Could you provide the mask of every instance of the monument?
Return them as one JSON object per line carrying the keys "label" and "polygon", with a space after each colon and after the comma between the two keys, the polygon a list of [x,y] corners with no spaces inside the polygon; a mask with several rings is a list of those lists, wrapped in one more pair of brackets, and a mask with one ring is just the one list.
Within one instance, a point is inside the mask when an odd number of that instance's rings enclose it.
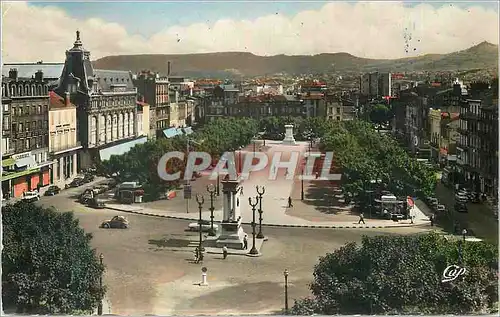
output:
{"label": "monument", "polygon": [[289,124],[285,125],[285,137],[283,141],[282,142],[283,145],[296,145],[296,142],[294,138],[293,131],[294,126],[292,124]]}
{"label": "monument", "polygon": [[223,201],[223,219],[221,223],[221,231],[216,240],[216,246],[222,248],[225,244],[227,248],[238,249],[242,249],[245,233],[242,228],[241,205],[243,202],[241,193],[242,189],[241,185],[242,181],[239,175],[235,179],[231,179],[228,174],[221,182],[222,183]]}

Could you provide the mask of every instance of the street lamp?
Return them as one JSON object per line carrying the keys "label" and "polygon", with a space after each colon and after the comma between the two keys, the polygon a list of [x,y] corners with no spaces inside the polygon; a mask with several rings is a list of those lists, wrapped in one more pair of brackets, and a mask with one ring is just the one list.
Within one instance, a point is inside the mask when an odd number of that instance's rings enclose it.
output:
{"label": "street lamp", "polygon": [[196,200],[198,204],[199,212],[199,222],[198,220],[199,228],[199,247],[198,245],[199,252],[202,252],[203,251],[202,242],[202,206],[204,203],[204,198],[202,195],[198,194],[196,196]]}
{"label": "street lamp", "polygon": [[288,304],[288,277],[289,273],[288,269],[285,269],[283,273],[284,275],[284,279],[285,283],[284,287],[285,295],[285,314],[288,314],[288,309],[289,311]]}
{"label": "street lamp", "polygon": [[262,207],[262,196],[264,195],[265,191],[264,185],[259,188],[258,184],[256,187],[257,194],[259,195],[259,208],[258,212],[259,214],[259,231],[257,235],[257,238],[262,239],[264,238],[264,236],[262,232],[262,220],[263,220],[262,216],[263,212]]}
{"label": "street lamp", "polygon": [[[103,313],[103,304],[102,302],[103,300],[102,297],[98,304],[98,315],[102,315]],[[102,276],[104,272],[104,269],[103,271],[100,275],[99,280],[100,289],[102,290],[103,286],[103,283]],[[100,261],[100,264],[102,268],[103,266],[103,254],[101,253],[99,257]]]}
{"label": "street lamp", "polygon": [[251,225],[252,227],[252,247],[250,251],[249,250],[249,254],[254,255],[258,254],[258,249],[257,251],[255,244],[256,240],[256,224],[255,220],[256,214],[255,215],[256,209],[256,207],[259,201],[259,197],[257,196],[254,198],[256,199],[254,204],[252,201],[252,197],[249,197],[249,203],[252,208],[253,216]]}
{"label": "street lamp", "polygon": [[215,236],[214,224],[213,219],[214,221],[214,199],[216,194],[216,190],[214,185],[213,184],[209,184],[208,186],[207,184],[207,190],[210,196],[210,216],[211,224],[209,234],[209,236]]}
{"label": "street lamp", "polygon": [[468,232],[467,229],[463,229],[462,232],[463,242],[467,241],[466,240],[466,236]]}
{"label": "street lamp", "polygon": [[301,173],[301,199],[303,202],[304,198],[304,168],[302,168]]}

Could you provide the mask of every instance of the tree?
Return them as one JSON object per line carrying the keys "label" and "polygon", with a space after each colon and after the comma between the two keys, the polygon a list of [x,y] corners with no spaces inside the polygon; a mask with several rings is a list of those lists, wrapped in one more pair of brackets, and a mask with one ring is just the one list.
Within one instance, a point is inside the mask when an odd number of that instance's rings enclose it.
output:
{"label": "tree", "polygon": [[[363,237],[361,247],[354,243],[350,243],[321,258],[314,270],[314,280],[310,287],[313,297],[297,301],[291,312],[298,315],[315,313],[328,315],[343,314],[406,314],[413,313],[436,314],[458,314],[483,313],[492,308],[498,298],[497,273],[497,247],[483,242],[448,241],[442,236],[432,233],[423,235]],[[461,266],[466,268],[467,273],[454,281],[446,283],[441,282],[442,274],[447,266],[459,264],[459,243],[462,249],[463,259]]]}
{"label": "tree", "polygon": [[376,104],[370,109],[369,113],[369,117],[371,122],[378,125],[386,123],[390,121],[391,117],[391,113],[390,109],[387,105],[383,104]]}
{"label": "tree", "polygon": [[14,205],[2,208],[3,222],[4,247],[2,257],[2,296],[5,307],[16,308],[18,313],[39,314],[51,314],[92,313],[105,294],[105,287],[101,288],[99,280],[103,273],[104,269],[90,244],[92,236],[85,233],[71,213],[60,213],[52,210],[39,207],[29,203],[20,202]]}

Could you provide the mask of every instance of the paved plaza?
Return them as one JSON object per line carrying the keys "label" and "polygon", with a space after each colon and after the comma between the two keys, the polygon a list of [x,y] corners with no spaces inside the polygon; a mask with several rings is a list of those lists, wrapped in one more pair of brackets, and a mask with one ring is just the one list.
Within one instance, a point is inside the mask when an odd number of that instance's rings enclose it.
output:
{"label": "paved plaza", "polygon": [[[294,179],[288,179],[284,168],[278,169],[276,179],[269,179],[270,171],[270,163],[265,169],[251,173],[249,178],[243,182],[244,201],[241,205],[242,218],[244,223],[250,223],[252,219],[252,210],[248,203],[248,198],[257,196],[256,185],[265,187],[265,193],[263,197],[264,225],[319,226],[337,227],[348,226],[358,226],[359,214],[350,212],[349,206],[345,206],[339,197],[339,193],[334,187],[334,182],[323,180],[304,181],[305,200],[300,202],[301,192],[301,182],[298,178],[300,172],[297,170]],[[183,219],[198,219],[199,215],[195,198],[191,199],[189,213],[185,211],[186,203],[181,195],[170,202],[161,201],[138,205],[124,205],[108,204],[108,207],[120,211],[137,212]],[[270,159],[277,153],[281,153],[281,161],[285,162],[290,160],[291,153],[296,152],[302,155],[308,150],[308,142],[297,142],[297,146],[286,146],[277,141],[266,141],[267,154]],[[379,219],[366,219],[366,226],[361,224],[360,227],[372,226],[379,227],[396,226],[425,225],[429,224],[429,219],[417,206],[411,211],[415,218],[413,224],[408,220],[396,222]],[[193,193],[197,192],[204,193],[205,199],[202,214],[203,219],[210,219],[208,194],[206,194],[206,185],[212,183],[208,178],[208,172],[204,176],[193,182]],[[222,221],[221,196],[216,198],[214,216],[216,221]],[[252,155],[252,145],[242,150],[245,155]],[[294,208],[287,208],[288,197],[292,197]],[[170,204],[173,209],[164,208]]]}

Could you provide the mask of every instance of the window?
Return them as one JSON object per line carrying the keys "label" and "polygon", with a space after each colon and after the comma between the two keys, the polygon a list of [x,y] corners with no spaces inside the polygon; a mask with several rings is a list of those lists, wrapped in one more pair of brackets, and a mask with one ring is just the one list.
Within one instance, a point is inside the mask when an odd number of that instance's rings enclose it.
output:
{"label": "window", "polygon": [[28,138],[25,140],[26,144],[26,148],[29,149],[30,149],[31,143],[29,138]]}
{"label": "window", "polygon": [[42,110],[42,106],[40,105],[38,105],[37,110],[37,114],[41,114]]}
{"label": "window", "polygon": [[3,130],[8,130],[10,125],[9,118],[9,116],[4,116],[3,119]]}
{"label": "window", "polygon": [[340,121],[341,119],[341,117],[339,116],[337,116],[337,121]]}
{"label": "window", "polygon": [[48,127],[48,120],[44,120],[43,123],[43,129],[49,128]]}
{"label": "window", "polygon": [[23,123],[19,123],[18,128],[19,128],[18,132],[23,132]]}
{"label": "window", "polygon": [[38,126],[37,124],[38,129],[41,129],[43,125],[42,120],[38,120]]}
{"label": "window", "polygon": [[23,111],[22,107],[19,107],[18,110],[18,115],[21,116],[23,115]]}
{"label": "window", "polygon": [[336,108],[336,112],[337,114],[341,113],[341,108],[339,107]]}
{"label": "window", "polygon": [[38,122],[34,121],[32,123],[32,128],[33,130],[37,129],[37,124],[36,123]]}
{"label": "window", "polygon": [[32,107],[32,112],[30,113],[35,114],[37,113],[36,110],[37,112],[37,108],[34,104]]}
{"label": "window", "polygon": [[12,132],[16,132],[17,130],[17,124],[16,123],[12,123],[11,130]]}
{"label": "window", "polygon": [[37,142],[36,144],[37,148],[40,148],[41,146],[42,140],[42,136],[38,136],[37,138]]}
{"label": "window", "polygon": [[9,105],[8,104],[4,104],[4,111],[7,112],[9,111]]}
{"label": "window", "polygon": [[26,122],[25,127],[26,131],[29,131],[30,129],[30,122],[28,122],[30,121]]}
{"label": "window", "polygon": [[46,113],[48,112],[48,105],[44,105],[43,108],[43,112]]}

